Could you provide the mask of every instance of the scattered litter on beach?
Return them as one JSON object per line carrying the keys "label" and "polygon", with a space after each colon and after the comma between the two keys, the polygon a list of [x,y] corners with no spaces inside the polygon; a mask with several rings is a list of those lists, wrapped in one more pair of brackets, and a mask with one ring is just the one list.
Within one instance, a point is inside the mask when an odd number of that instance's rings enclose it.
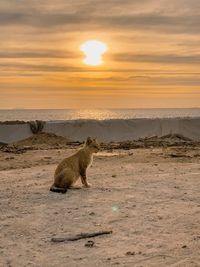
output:
{"label": "scattered litter on beach", "polygon": [[[10,153],[23,153],[27,151],[27,150],[48,149],[61,148],[59,149],[65,148],[81,146],[84,142],[76,141],[72,141],[67,138],[60,136],[58,136],[52,133],[38,133],[26,139],[10,144],[0,143],[0,150]],[[100,153],[104,156],[103,154],[105,150],[112,152],[111,156],[115,155],[114,154],[113,149],[128,150],[139,148],[167,147],[174,146],[196,146],[199,142],[194,141],[190,139],[179,134],[171,134],[163,136],[160,137],[156,136],[152,136],[152,137],[135,140],[117,142],[101,143],[101,147],[102,151]],[[110,156],[107,153],[106,156]],[[176,155],[179,157],[179,154]]]}

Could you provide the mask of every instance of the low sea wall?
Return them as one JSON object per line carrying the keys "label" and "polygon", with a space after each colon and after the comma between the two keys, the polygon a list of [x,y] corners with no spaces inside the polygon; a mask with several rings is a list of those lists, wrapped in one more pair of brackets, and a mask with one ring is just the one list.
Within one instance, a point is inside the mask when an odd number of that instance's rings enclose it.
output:
{"label": "low sea wall", "polygon": [[[65,137],[72,141],[84,141],[88,136],[95,137],[101,142],[136,140],[143,138],[154,136],[163,136],[169,134],[180,134],[196,141],[200,141],[200,118],[165,118],[163,119],[131,119],[123,120],[125,119],[99,120],[80,120],[58,121],[50,121],[45,123],[42,131],[44,132],[53,133],[57,135]],[[13,124],[0,123],[0,142],[9,143],[21,140],[29,137],[33,135],[29,123],[19,124]]]}

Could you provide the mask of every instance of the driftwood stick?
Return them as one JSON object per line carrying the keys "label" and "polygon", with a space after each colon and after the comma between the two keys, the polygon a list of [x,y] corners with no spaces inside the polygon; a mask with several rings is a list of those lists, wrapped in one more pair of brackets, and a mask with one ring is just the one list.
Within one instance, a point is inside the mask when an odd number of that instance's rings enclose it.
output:
{"label": "driftwood stick", "polygon": [[84,233],[78,234],[74,236],[62,237],[58,238],[60,237],[55,237],[51,238],[51,241],[54,242],[62,242],[71,241],[75,241],[80,239],[89,238],[101,235],[110,234],[113,232],[111,231],[99,231],[101,232],[88,233]]}

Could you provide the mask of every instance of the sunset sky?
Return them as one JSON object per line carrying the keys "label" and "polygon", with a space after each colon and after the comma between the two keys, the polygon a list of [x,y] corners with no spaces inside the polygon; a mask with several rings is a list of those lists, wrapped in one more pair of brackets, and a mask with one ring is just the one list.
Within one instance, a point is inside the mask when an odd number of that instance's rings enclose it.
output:
{"label": "sunset sky", "polygon": [[[65,0],[31,0],[0,0],[0,109],[15,108],[119,108],[200,107],[200,0],[194,0]],[[80,45],[89,40],[99,40],[106,44],[109,50],[103,55],[104,64],[97,66],[90,66],[83,63],[84,56],[80,49]]]}

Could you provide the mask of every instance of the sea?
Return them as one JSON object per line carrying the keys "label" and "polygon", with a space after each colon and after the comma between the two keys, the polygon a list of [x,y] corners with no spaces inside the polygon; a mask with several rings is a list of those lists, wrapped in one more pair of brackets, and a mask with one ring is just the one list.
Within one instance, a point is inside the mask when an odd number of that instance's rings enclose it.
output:
{"label": "sea", "polygon": [[17,121],[15,120],[24,121],[28,121],[39,120],[48,121],[77,120],[81,119],[88,120],[90,119],[95,120],[123,119],[148,118],[196,118],[196,117],[200,118],[200,108],[147,108],[145,109],[11,109],[7,110],[3,109],[0,109],[0,121]]}

